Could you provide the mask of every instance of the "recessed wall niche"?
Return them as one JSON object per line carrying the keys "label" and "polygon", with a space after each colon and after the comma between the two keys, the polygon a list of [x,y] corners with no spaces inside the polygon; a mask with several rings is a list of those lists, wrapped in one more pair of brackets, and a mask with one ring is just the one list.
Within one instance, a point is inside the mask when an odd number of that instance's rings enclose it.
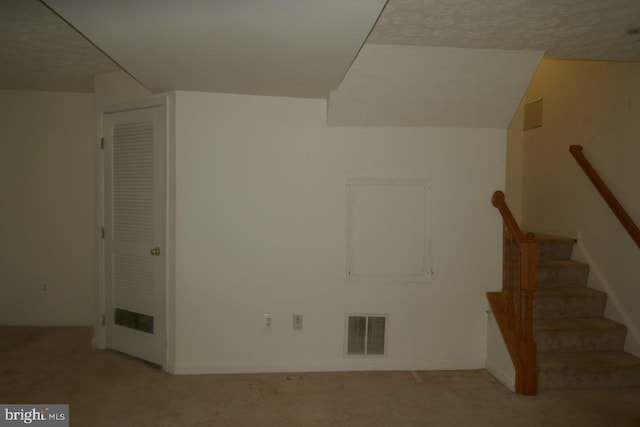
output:
{"label": "recessed wall niche", "polygon": [[351,282],[428,282],[431,274],[430,261],[429,199],[430,187],[429,180],[422,178],[353,178],[347,180],[347,280]]}

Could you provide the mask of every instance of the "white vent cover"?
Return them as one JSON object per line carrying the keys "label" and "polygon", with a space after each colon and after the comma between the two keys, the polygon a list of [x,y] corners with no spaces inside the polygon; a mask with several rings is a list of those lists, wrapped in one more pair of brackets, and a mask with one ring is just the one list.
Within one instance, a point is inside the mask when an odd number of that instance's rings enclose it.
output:
{"label": "white vent cover", "polygon": [[384,356],[386,353],[386,337],[387,315],[381,314],[375,314],[371,315],[363,314],[346,314],[345,329],[345,355],[350,356]]}
{"label": "white vent cover", "polygon": [[114,239],[119,241],[138,242],[154,242],[154,222],[149,220],[157,217],[154,213],[155,187],[154,152],[154,121],[144,121],[135,123],[123,123],[114,125],[113,130],[113,219]]}

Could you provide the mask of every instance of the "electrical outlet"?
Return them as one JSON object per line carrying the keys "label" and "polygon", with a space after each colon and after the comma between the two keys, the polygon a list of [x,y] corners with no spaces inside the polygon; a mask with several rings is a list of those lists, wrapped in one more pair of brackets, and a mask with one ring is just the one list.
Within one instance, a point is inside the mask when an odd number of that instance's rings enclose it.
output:
{"label": "electrical outlet", "polygon": [[300,314],[294,314],[293,317],[293,330],[301,330],[303,329],[302,324],[302,315]]}
{"label": "electrical outlet", "polygon": [[264,314],[263,317],[263,329],[266,330],[271,330],[273,327],[273,314]]}
{"label": "electrical outlet", "polygon": [[43,284],[42,284],[41,288],[42,292],[45,292],[45,294],[48,290],[48,285],[49,284],[45,283]]}

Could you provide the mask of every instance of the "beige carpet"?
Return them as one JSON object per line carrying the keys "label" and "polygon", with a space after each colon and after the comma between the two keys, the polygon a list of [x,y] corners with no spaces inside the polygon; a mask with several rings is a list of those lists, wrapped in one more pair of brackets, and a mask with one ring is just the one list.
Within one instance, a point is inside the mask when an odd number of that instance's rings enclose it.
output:
{"label": "beige carpet", "polygon": [[141,361],[110,351],[90,349],[90,329],[80,328],[0,327],[0,403],[70,403],[71,426],[434,426],[640,426],[640,388],[567,391],[544,391],[536,397],[515,396],[484,371],[420,371],[415,375],[406,371],[374,372],[175,376],[168,374]]}

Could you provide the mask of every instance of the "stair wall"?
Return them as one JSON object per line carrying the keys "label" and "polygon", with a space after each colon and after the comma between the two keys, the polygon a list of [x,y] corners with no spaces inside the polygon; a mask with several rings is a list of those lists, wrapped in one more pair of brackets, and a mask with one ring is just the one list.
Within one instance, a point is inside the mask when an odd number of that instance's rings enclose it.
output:
{"label": "stair wall", "polygon": [[[608,281],[600,268],[582,242],[578,240],[574,248],[572,255],[573,259],[589,264],[590,268],[590,273],[588,277],[587,286],[591,289],[597,289],[607,294],[607,302],[605,308],[605,317],[624,324],[627,328],[627,336],[624,348],[625,351],[637,357],[640,357],[640,325],[635,324],[632,317],[620,300],[614,286]],[[637,286],[640,287],[640,282]]]}

